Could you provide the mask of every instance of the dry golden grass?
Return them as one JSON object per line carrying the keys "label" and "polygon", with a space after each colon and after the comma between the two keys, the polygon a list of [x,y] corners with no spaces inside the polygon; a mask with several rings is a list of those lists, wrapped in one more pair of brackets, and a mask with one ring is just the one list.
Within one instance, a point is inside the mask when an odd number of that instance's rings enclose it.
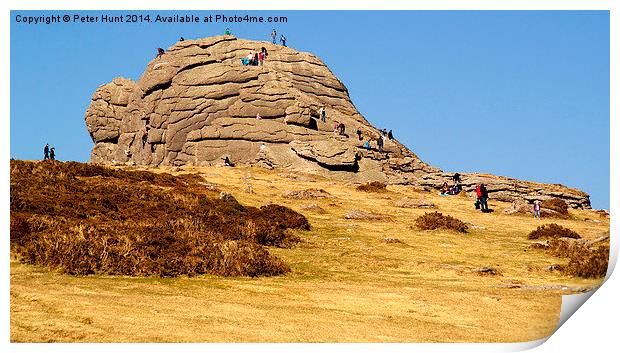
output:
{"label": "dry golden grass", "polygon": [[[305,215],[313,226],[311,231],[295,231],[302,241],[292,248],[268,248],[272,253],[289,265],[292,271],[284,276],[262,278],[201,276],[169,279],[114,276],[71,276],[11,261],[11,340],[19,342],[374,342],[516,342],[538,339],[551,334],[558,321],[562,295],[599,285],[602,279],[585,279],[543,270],[551,264],[566,265],[568,260],[554,257],[542,251],[530,250],[527,235],[545,221],[526,216],[513,216],[475,211],[471,200],[463,196],[444,197],[415,191],[405,186],[387,186],[388,193],[375,194],[356,190],[353,186],[316,177],[313,181],[293,180],[278,172],[249,167],[223,168],[184,168],[202,174],[208,181],[233,194],[241,204],[258,207],[273,203],[287,206]],[[428,199],[438,206],[438,211],[468,223],[469,232],[465,234],[441,230],[423,231],[410,227],[426,210],[395,207],[394,200],[405,197]],[[594,239],[609,231],[609,219],[602,219],[590,211],[571,211],[571,219],[553,221],[577,232],[585,239]],[[302,190],[313,188],[324,189],[335,197],[311,200],[327,213],[302,209],[309,201],[284,198],[281,193],[292,188]],[[343,219],[349,209],[381,212],[391,216],[389,220],[360,221]],[[476,270],[485,267],[494,268],[500,274],[480,276]],[[509,206],[490,199],[490,208],[499,209]],[[402,242],[385,242],[383,238],[397,238]],[[569,286],[572,290],[559,290],[560,285]],[[252,192],[245,192],[250,183]]]}

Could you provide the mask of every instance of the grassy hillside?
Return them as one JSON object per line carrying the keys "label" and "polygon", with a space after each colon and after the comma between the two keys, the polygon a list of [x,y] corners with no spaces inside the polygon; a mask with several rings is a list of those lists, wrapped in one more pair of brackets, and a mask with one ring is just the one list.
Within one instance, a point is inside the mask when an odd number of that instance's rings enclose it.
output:
{"label": "grassy hillside", "polygon": [[[259,209],[269,204],[284,205],[304,215],[312,226],[311,230],[286,230],[286,236],[300,241],[285,247],[253,242],[291,269],[288,273],[266,277],[224,277],[207,274],[169,278],[104,274],[72,275],[43,266],[21,263],[22,255],[12,247],[11,276],[11,341],[149,342],[154,341],[179,342],[511,342],[537,339],[551,334],[558,321],[562,295],[583,291],[600,284],[601,278],[574,277],[559,269],[567,266],[571,260],[531,246],[528,234],[544,224],[555,223],[578,233],[583,239],[592,240],[609,234],[609,219],[594,211],[570,210],[568,219],[536,219],[527,215],[505,215],[500,211],[510,205],[489,200],[494,213],[482,213],[474,209],[472,200],[464,196],[439,196],[433,192],[422,192],[406,186],[389,186],[384,190],[369,192],[354,185],[283,171],[244,167],[226,168],[222,167],[187,168],[172,170],[150,170],[156,173],[196,174],[203,178],[181,177],[198,184],[181,186],[189,193],[200,193],[207,187],[231,193],[243,207]],[[434,210],[465,222],[467,233],[444,229],[422,230],[415,226],[417,217]],[[435,209],[398,207],[411,204],[435,204]]]}

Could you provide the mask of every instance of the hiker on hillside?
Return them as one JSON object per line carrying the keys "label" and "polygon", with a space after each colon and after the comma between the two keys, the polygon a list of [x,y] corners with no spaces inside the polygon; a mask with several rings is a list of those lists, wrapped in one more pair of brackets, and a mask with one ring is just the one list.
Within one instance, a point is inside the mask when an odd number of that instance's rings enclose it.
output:
{"label": "hiker on hillside", "polygon": [[156,57],[156,59],[158,59],[163,55],[165,54],[165,50],[162,48],[157,48],[158,53]]}
{"label": "hiker on hillside", "polygon": [[44,160],[48,160],[49,158],[49,144],[46,143],[45,147],[44,145]]}
{"label": "hiker on hillside", "polygon": [[50,160],[54,161],[55,159],[55,149],[53,146],[50,150],[50,157],[49,155]]}
{"label": "hiker on hillside", "polygon": [[271,33],[272,44],[276,44],[277,34],[276,30],[274,28]]}
{"label": "hiker on hillside", "polygon": [[262,118],[259,113],[257,113],[256,118],[256,120],[262,120]]}
{"label": "hiker on hillside", "polygon": [[367,140],[364,144],[364,145],[366,149],[367,150],[369,151],[371,147],[370,144],[370,140]]}
{"label": "hiker on hillside", "polygon": [[333,132],[336,137],[338,134],[339,122],[337,121],[334,122]]}
{"label": "hiker on hillside", "polygon": [[488,192],[484,184],[480,184],[480,189],[479,187],[480,193],[480,208],[482,212],[487,212],[489,211],[487,202],[488,200]]}
{"label": "hiker on hillside", "polygon": [[184,37],[180,37],[179,41],[184,41],[185,40]]}
{"label": "hiker on hillside", "polygon": [[342,136],[345,135],[345,127],[344,123],[340,123],[338,126],[338,134]]}
{"label": "hiker on hillside", "polygon": [[481,202],[481,195],[480,184],[477,184],[475,189],[476,197],[475,208],[478,209],[480,208]]}
{"label": "hiker on hillside", "polygon": [[227,35],[231,35],[231,32],[229,28],[226,28],[224,34]]}
{"label": "hiker on hillside", "polygon": [[387,135],[388,138],[391,142],[393,139],[393,135],[392,130],[389,130],[388,134]]}
{"label": "hiker on hillside", "polygon": [[358,136],[359,141],[362,141],[363,140],[362,131],[358,128],[356,132],[356,133]]}
{"label": "hiker on hillside", "polygon": [[535,199],[533,206],[533,213],[535,218],[540,219],[541,209],[541,205],[540,201],[536,200]]}
{"label": "hiker on hillside", "polygon": [[381,136],[380,135],[377,139],[377,146],[380,153],[383,153],[383,137]]}
{"label": "hiker on hillside", "polygon": [[225,156],[224,159],[224,166],[230,167],[234,167],[234,165],[230,160],[228,156]]}
{"label": "hiker on hillside", "polygon": [[258,53],[255,53],[253,58],[253,62],[252,65],[254,66],[258,66],[259,62],[259,57]]}
{"label": "hiker on hillside", "polygon": [[282,46],[286,47],[286,41],[287,41],[286,37],[282,34],[281,33],[280,41],[282,45]]}

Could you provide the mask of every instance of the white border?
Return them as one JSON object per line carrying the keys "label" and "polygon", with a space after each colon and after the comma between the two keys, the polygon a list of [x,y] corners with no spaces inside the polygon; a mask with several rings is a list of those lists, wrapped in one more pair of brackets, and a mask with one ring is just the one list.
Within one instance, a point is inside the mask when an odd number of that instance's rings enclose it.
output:
{"label": "white border", "polygon": [[[9,121],[10,111],[9,91],[10,87],[10,10],[104,10],[108,9],[215,10],[298,10],[306,9],[322,10],[396,10],[400,9],[423,10],[610,10],[611,80],[610,91],[611,141],[611,182],[610,189],[612,214],[617,210],[620,194],[617,182],[620,178],[618,167],[619,146],[613,138],[618,136],[618,121],[617,96],[618,70],[614,63],[618,63],[618,2],[611,0],[488,0],[467,1],[463,0],[410,1],[406,3],[392,0],[372,1],[364,0],[348,3],[344,1],[323,0],[286,2],[273,0],[258,0],[200,1],[180,0],[157,3],[153,0],[133,0],[100,2],[67,0],[51,1],[29,1],[5,0],[0,3],[2,14],[0,18],[1,58],[1,79],[0,109],[3,141],[10,141]],[[565,349],[594,351],[601,350],[606,351],[617,345],[616,334],[619,311],[618,298],[619,286],[616,274],[586,303],[582,309],[537,350],[553,352]],[[329,351],[356,350],[372,350],[380,348],[375,345],[326,344],[316,345],[245,345],[184,345],[172,347],[160,344],[126,345],[53,345],[8,344],[10,339],[9,324],[9,266],[8,235],[9,217],[9,182],[4,182],[2,189],[5,201],[2,205],[2,223],[4,227],[1,256],[3,280],[0,295],[6,309],[2,313],[3,350],[16,351],[42,349],[49,351],[63,351],[84,350],[107,351],[111,349],[144,349],[162,351],[179,348],[190,351],[245,349],[272,351],[307,351],[319,349]],[[444,352],[449,351],[469,352],[492,351],[512,351],[531,348],[546,340],[520,344],[414,344],[392,344],[379,347],[393,351],[408,351],[415,350]],[[8,161],[10,143],[2,143],[0,147],[3,162],[0,168],[5,181],[9,179]],[[612,256],[610,260],[610,268],[616,263],[617,255],[618,223],[612,215]]]}

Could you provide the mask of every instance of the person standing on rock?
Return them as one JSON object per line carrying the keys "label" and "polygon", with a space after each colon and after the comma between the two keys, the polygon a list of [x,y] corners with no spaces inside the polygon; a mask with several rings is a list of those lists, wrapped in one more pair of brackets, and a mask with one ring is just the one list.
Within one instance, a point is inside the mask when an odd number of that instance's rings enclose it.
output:
{"label": "person standing on rock", "polygon": [[276,30],[274,28],[271,33],[272,44],[276,44],[277,34]]}
{"label": "person standing on rock", "polygon": [[280,41],[282,45],[282,46],[286,47],[286,41],[287,41],[286,37],[282,34],[281,33]]}
{"label": "person standing on rock", "polygon": [[49,145],[47,142],[46,145],[44,147],[44,160],[48,160],[49,158]]}
{"label": "person standing on rock", "polygon": [[369,140],[365,142],[364,145],[367,151],[370,151],[371,146],[370,145],[370,140]]}
{"label": "person standing on rock", "polygon": [[319,116],[322,122],[326,123],[326,111],[324,106],[322,106],[319,110]]}
{"label": "person standing on rock", "polygon": [[383,153],[383,137],[381,136],[380,135],[377,139],[377,146],[380,153]]}
{"label": "person standing on rock", "polygon": [[55,149],[53,146],[50,150],[50,157],[49,155],[50,160],[54,161],[55,159]]}
{"label": "person standing on rock", "polygon": [[264,52],[261,50],[258,54],[259,65],[261,66],[263,65],[264,57]]}
{"label": "person standing on rock", "polygon": [[224,34],[227,35],[231,35],[231,32],[229,28],[226,28]]}
{"label": "person standing on rock", "polygon": [[362,131],[358,128],[356,132],[356,133],[358,136],[359,141],[362,141],[363,139],[362,135]]}
{"label": "person standing on rock", "polygon": [[452,179],[455,184],[460,184],[461,182],[460,175],[458,172],[454,174]]}
{"label": "person standing on rock", "polygon": [[540,201],[536,200],[535,199],[533,206],[533,213],[535,218],[540,219],[541,210],[541,206]]}
{"label": "person standing on rock", "polygon": [[393,135],[392,130],[389,130],[388,134],[387,135],[387,136],[390,141],[390,143],[393,139]]}

